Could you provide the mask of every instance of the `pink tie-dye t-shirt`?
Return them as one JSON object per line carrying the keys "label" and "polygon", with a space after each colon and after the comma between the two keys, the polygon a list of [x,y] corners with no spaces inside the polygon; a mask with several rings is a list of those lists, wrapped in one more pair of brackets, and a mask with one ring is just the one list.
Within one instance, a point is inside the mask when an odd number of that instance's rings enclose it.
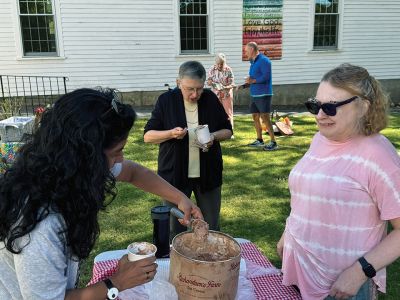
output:
{"label": "pink tie-dye t-shirt", "polygon": [[[331,287],[341,272],[355,263],[358,259],[377,245],[386,235],[387,220],[400,218],[400,157],[390,142],[383,136],[379,134],[354,138],[343,143],[332,142],[317,132],[308,151],[292,170],[289,177],[289,186],[291,194],[291,213],[286,222],[282,271],[284,275],[283,283],[287,285],[297,285],[304,299],[323,299],[328,296]],[[386,271],[382,268],[373,279],[383,293],[386,287]]]}

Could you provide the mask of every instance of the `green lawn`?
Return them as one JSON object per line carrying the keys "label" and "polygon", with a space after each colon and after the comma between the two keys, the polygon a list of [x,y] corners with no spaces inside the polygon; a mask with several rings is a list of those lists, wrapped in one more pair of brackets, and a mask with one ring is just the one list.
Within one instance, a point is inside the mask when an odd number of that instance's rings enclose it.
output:
{"label": "green lawn", "polygon": [[[235,139],[223,142],[224,174],[224,181],[222,193],[221,230],[235,237],[240,237],[248,239],[255,243],[261,250],[276,266],[280,267],[281,263],[275,251],[277,242],[284,228],[284,224],[289,212],[289,205],[288,176],[291,169],[307,150],[312,137],[316,131],[314,118],[306,116],[293,117],[295,135],[291,137],[278,137],[279,151],[269,152],[247,147],[246,144],[252,141],[255,137],[251,116],[237,116],[235,120]],[[101,233],[98,241],[89,258],[83,265],[81,284],[85,284],[89,281],[94,257],[101,252],[108,250],[123,249],[130,243],[134,241],[152,241],[152,223],[150,217],[150,208],[161,203],[158,197],[140,191],[127,184],[118,184],[118,196],[105,212],[100,213],[100,223]],[[141,119],[136,122],[128,141],[125,152],[125,157],[156,170],[157,162],[158,146],[154,145],[144,144],[142,134],[146,120]],[[398,262],[389,267],[388,284],[388,294],[379,299],[397,299],[400,294],[400,284],[395,275],[400,273],[400,263]],[[400,151],[400,113],[392,113],[390,121],[390,127],[383,132]]]}

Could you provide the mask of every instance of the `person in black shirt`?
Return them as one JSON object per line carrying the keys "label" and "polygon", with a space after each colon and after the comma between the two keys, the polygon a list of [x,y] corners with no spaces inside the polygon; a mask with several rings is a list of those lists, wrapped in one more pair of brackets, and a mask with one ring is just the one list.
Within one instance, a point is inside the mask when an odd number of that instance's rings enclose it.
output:
{"label": "person in black shirt", "polygon": [[[215,94],[211,91],[203,88],[206,78],[206,72],[202,64],[196,61],[187,61],[180,66],[177,82],[177,88],[160,95],[151,116],[144,129],[144,142],[149,143],[160,144],[158,160],[158,174],[189,197],[194,193],[196,201],[204,216],[204,220],[208,223],[211,230],[219,230],[219,218],[221,203],[221,193],[223,162],[220,141],[228,139],[233,135],[231,123],[223,107]],[[197,140],[195,129],[200,125],[208,125],[210,133],[210,142],[201,145]],[[175,218],[171,218],[171,238],[185,229]],[[165,201],[165,205],[172,206],[169,202]]]}

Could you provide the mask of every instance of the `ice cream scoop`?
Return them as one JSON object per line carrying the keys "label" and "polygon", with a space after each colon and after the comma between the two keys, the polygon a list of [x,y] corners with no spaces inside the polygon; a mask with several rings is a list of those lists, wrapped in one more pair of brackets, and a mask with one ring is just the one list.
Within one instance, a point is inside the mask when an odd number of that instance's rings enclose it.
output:
{"label": "ice cream scoop", "polygon": [[[182,211],[175,207],[173,207],[170,209],[170,213],[174,216],[179,219],[184,219],[184,213]],[[188,228],[191,229],[191,226],[190,226],[193,220],[191,217],[190,222],[188,225]]]}
{"label": "ice cream scoop", "polygon": [[[203,220],[199,219],[195,219],[191,218],[190,221],[190,222],[187,227],[191,230],[195,231],[196,228],[207,228],[207,232],[208,230],[208,223]],[[172,207],[170,211],[170,213],[179,219],[184,219],[184,214],[182,211],[175,207]]]}

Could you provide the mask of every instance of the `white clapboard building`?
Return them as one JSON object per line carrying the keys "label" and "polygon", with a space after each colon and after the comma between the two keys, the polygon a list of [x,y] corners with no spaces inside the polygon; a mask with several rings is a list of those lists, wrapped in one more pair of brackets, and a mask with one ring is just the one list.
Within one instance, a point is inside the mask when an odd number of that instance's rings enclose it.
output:
{"label": "white clapboard building", "polygon": [[[160,91],[165,90],[164,83],[174,85],[178,68],[181,63],[188,60],[199,60],[208,68],[213,64],[215,53],[225,52],[229,65],[233,68],[237,84],[241,84],[248,71],[249,63],[242,60],[242,45],[245,40],[244,25],[263,25],[267,34],[272,25],[281,34],[272,41],[280,59],[273,60],[273,81],[275,92],[274,103],[287,104],[298,104],[315,92],[316,85],[325,72],[343,62],[348,62],[366,67],[372,74],[382,81],[396,103],[400,100],[400,0],[188,0],[113,0],[0,0],[0,75],[66,76],[68,90],[83,87],[103,86],[112,87],[128,93],[133,101],[140,105],[152,105]],[[277,23],[265,21],[272,16],[277,19]],[[243,104],[247,101],[244,94],[238,101]],[[248,17],[260,18],[261,22],[248,20]]]}

